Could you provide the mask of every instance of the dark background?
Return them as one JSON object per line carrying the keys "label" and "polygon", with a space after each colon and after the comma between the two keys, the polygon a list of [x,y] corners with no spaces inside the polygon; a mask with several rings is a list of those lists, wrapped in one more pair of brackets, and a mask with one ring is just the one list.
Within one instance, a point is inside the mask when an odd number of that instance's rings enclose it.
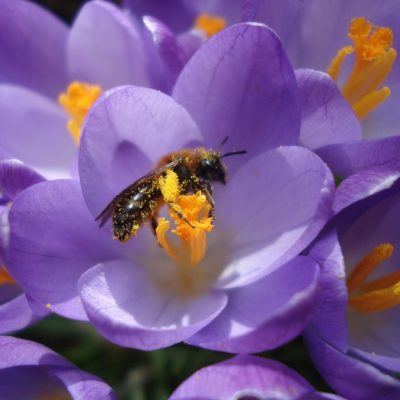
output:
{"label": "dark background", "polygon": [[[182,344],[158,351],[145,352],[124,348],[114,345],[101,337],[96,332],[89,324],[67,320],[55,316],[51,316],[18,334],[17,336],[41,343],[59,353],[81,368],[100,377],[115,389],[119,400],[161,400],[166,399],[178,385],[198,369],[230,357],[228,354],[208,351]],[[311,364],[302,340],[298,338],[289,344],[271,352],[266,352],[261,355],[281,361],[301,374],[316,388],[323,391],[329,391],[328,387],[323,381]],[[35,2],[55,13],[68,23],[72,21],[77,11],[85,1],[73,0],[36,0]],[[121,4],[122,0],[113,0],[114,4]]]}

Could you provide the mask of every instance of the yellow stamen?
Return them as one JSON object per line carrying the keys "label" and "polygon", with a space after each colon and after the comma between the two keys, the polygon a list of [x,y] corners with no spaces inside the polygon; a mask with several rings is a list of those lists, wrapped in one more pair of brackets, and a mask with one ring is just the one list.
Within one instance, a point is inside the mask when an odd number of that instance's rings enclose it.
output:
{"label": "yellow stamen", "polygon": [[181,266],[188,267],[194,267],[204,258],[206,250],[206,233],[211,232],[213,228],[212,222],[212,218],[208,217],[210,206],[205,197],[200,191],[192,195],[179,195],[173,203],[169,205],[169,213],[175,224],[175,229],[171,231],[179,240],[175,244],[167,235],[170,229],[170,222],[164,218],[159,218],[156,232],[157,238],[163,250]]}
{"label": "yellow stamen", "polygon": [[0,267],[0,285],[5,284],[16,284],[15,280],[14,280],[5,267]]}
{"label": "yellow stamen", "polygon": [[359,312],[366,313],[383,311],[400,304],[400,271],[396,271],[381,278],[365,283],[366,279],[376,268],[380,264],[392,255],[394,248],[390,243],[384,243],[377,246],[357,264],[347,281],[348,290],[350,295],[349,306]]}
{"label": "yellow stamen", "polygon": [[196,20],[194,26],[195,28],[200,30],[204,32],[208,39],[214,35],[219,32],[226,27],[227,23],[225,19],[221,17],[216,17],[211,15],[205,14],[201,14]]}
{"label": "yellow stamen", "polygon": [[376,247],[358,263],[347,280],[347,286],[350,294],[356,289],[364,283],[367,278],[375,269],[381,263],[392,255],[394,248],[390,243],[382,243]]}
{"label": "yellow stamen", "polygon": [[344,61],[351,53],[355,52],[355,60],[353,68],[345,83],[342,88],[342,93],[345,98],[353,108],[359,119],[362,119],[384,102],[390,94],[390,88],[379,89],[390,73],[397,55],[395,50],[392,48],[393,36],[391,29],[384,27],[375,26],[370,22],[363,18],[356,18],[351,21],[349,29],[348,36],[353,41],[353,46],[347,46],[340,49],[332,61],[327,71],[332,78],[337,81]]}
{"label": "yellow stamen", "polygon": [[67,127],[74,141],[77,145],[79,144],[82,125],[92,105],[102,93],[100,86],[74,81],[68,87],[65,93],[60,94],[58,100],[59,104],[63,107],[70,117]]}
{"label": "yellow stamen", "polygon": [[359,119],[366,117],[369,113],[373,111],[380,105],[389,97],[391,92],[388,87],[383,87],[382,89],[372,92],[366,95],[358,102],[353,105],[353,110],[356,115]]}

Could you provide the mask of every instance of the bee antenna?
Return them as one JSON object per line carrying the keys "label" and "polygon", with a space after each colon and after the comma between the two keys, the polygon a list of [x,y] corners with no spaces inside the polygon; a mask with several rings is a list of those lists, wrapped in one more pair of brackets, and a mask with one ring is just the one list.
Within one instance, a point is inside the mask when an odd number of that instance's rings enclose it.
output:
{"label": "bee antenna", "polygon": [[218,148],[218,151],[222,150],[221,149],[228,140],[229,138],[229,136],[226,136],[221,142]]}
{"label": "bee antenna", "polygon": [[248,152],[245,150],[236,150],[238,151],[234,151],[223,154],[220,158],[222,159],[223,158],[234,155],[246,154]]}

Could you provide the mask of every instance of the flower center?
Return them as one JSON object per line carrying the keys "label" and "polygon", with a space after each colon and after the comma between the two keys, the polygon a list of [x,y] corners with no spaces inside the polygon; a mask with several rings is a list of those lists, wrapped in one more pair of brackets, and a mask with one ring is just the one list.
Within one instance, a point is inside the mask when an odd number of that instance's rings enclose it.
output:
{"label": "flower center", "polygon": [[221,17],[218,17],[207,14],[202,14],[198,16],[193,27],[201,31],[209,38],[219,32],[226,27],[227,23],[225,19]]}
{"label": "flower center", "polygon": [[7,284],[16,284],[16,283],[5,267],[0,267],[0,285]]}
{"label": "flower center", "polygon": [[349,306],[357,311],[364,313],[369,313],[383,311],[387,310],[395,306],[400,305],[400,270],[394,272],[383,277],[367,282],[365,282],[370,274],[384,261],[392,255],[394,248],[392,244],[388,243],[382,243],[376,247],[357,264],[347,280],[347,285],[349,293]]}
{"label": "flower center", "polygon": [[97,85],[93,85],[85,83],[74,81],[68,87],[65,93],[60,94],[58,101],[61,106],[65,109],[70,118],[67,124],[67,127],[75,143],[78,145],[80,140],[81,130],[84,121],[92,105],[102,93],[101,87]]}
{"label": "flower center", "polygon": [[353,41],[353,46],[346,46],[340,49],[332,61],[327,71],[332,78],[337,81],[344,61],[349,54],[355,53],[355,59],[353,67],[346,81],[341,89],[342,94],[352,107],[355,113],[359,119],[364,118],[386,100],[390,94],[390,90],[387,86],[380,88],[390,73],[394,62],[396,58],[396,51],[392,48],[393,36],[392,30],[386,27],[379,27],[374,25],[369,21],[361,17],[352,19],[347,36]]}
{"label": "flower center", "polygon": [[175,172],[168,170],[165,177],[160,178],[159,186],[165,201],[169,208],[169,214],[175,225],[175,229],[171,230],[172,235],[168,234],[170,230],[170,221],[164,218],[159,218],[156,233],[158,241],[168,256],[175,260],[180,266],[187,267],[194,267],[204,258],[206,250],[206,234],[212,231],[213,227],[212,220],[209,216],[209,212],[211,207],[207,200],[205,195],[200,192],[189,195],[180,195],[180,190],[178,178]]}

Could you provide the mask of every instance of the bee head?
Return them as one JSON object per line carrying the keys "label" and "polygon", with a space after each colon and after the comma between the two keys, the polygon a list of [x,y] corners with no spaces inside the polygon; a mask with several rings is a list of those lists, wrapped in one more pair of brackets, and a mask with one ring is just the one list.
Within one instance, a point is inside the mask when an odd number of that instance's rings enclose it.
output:
{"label": "bee head", "polygon": [[203,154],[200,158],[196,173],[199,178],[206,181],[210,181],[219,182],[225,185],[226,181],[226,169],[221,160],[220,152],[212,151],[208,151],[203,153]]}

